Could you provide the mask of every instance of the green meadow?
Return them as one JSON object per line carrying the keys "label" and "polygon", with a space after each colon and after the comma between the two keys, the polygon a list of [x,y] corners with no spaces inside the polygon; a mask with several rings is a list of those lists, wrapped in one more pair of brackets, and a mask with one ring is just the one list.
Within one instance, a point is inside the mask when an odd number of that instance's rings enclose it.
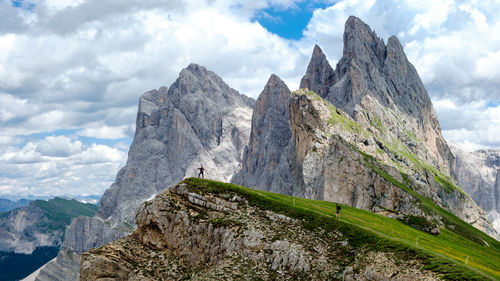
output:
{"label": "green meadow", "polygon": [[441,228],[441,233],[436,236],[420,231],[393,219],[364,210],[342,205],[341,215],[339,219],[335,218],[335,203],[324,201],[306,199],[251,189],[246,187],[214,181],[194,178],[184,180],[189,190],[200,194],[207,193],[235,193],[247,199],[249,204],[302,220],[304,227],[312,230],[319,227],[328,230],[334,229],[343,233],[353,247],[364,247],[371,250],[378,251],[391,252],[402,259],[408,258],[420,260],[424,264],[424,268],[441,274],[445,280],[500,280],[500,243],[487,235],[464,222],[452,214],[435,205],[431,206],[447,216],[446,220],[461,230],[453,232],[447,229]]}

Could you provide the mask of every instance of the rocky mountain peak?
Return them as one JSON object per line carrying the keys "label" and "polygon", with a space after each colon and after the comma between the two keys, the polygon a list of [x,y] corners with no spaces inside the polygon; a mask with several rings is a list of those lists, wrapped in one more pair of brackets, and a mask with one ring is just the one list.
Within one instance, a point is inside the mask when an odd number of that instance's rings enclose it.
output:
{"label": "rocky mountain peak", "polygon": [[385,56],[385,45],[383,40],[377,36],[377,35],[368,25],[358,18],[354,16],[350,16],[346,22],[343,38],[344,41],[343,58],[348,60],[357,57],[366,62],[371,62],[378,67],[382,67]]}
{"label": "rocky mountain peak", "polygon": [[407,59],[402,46],[399,40],[396,36],[392,35],[394,36],[389,37],[387,44],[387,53],[386,58],[388,59],[392,59],[394,60],[399,59],[400,63],[406,63]]}
{"label": "rocky mountain peak", "polygon": [[[127,163],[119,172],[114,183],[102,196],[98,215],[91,218],[77,218],[67,230],[61,252],[72,251],[74,257],[79,257],[79,253],[117,239],[133,231],[135,224],[135,214],[140,204],[184,178],[197,175],[197,169],[201,164],[205,169],[205,177],[217,180],[229,181],[240,168],[244,150],[249,138],[251,117],[255,101],[239,93],[227,85],[218,75],[197,64],[191,64],[180,72],[179,77],[169,88],[165,87],[147,92],[140,97],[136,123],[137,127],[133,142],[130,147]],[[71,279],[62,269],[69,263],[74,264],[79,260],[57,259],[44,275],[60,277],[40,280],[76,280],[79,274],[73,270]]]}
{"label": "rocky mountain peak", "polygon": [[155,110],[156,110],[166,102],[168,98],[167,95],[168,88],[164,86],[157,90],[155,89],[147,92],[140,97],[139,102],[139,107],[136,120],[136,135],[143,129],[149,126],[153,125],[156,120],[152,120],[151,116]]}
{"label": "rocky mountain peak", "polygon": [[250,140],[244,155],[241,171],[235,175],[232,181],[236,183],[258,188],[271,190],[279,192],[283,186],[290,186],[286,148],[291,138],[289,105],[290,97],[290,91],[284,82],[276,75],[272,74],[257,100],[254,112],[253,113]]}
{"label": "rocky mountain peak", "polygon": [[305,88],[309,89],[313,91],[322,97],[327,97],[329,87],[335,83],[335,73],[333,69],[330,65],[321,49],[318,45],[315,45],[306,73],[302,79],[300,84],[300,88]]}
{"label": "rocky mountain peak", "polygon": [[[410,143],[416,140],[422,140],[426,151],[412,151],[439,169],[450,171],[453,157],[441,133],[440,126],[429,96],[416,70],[408,60],[401,44],[395,35],[390,37],[386,45],[368,25],[356,17],[350,16],[345,24],[343,56],[336,65],[335,71],[332,71],[326,58],[319,47],[315,47],[310,63],[301,83],[301,87],[308,88],[351,116],[356,121],[362,124],[372,123],[376,119],[382,121],[380,128],[386,128],[380,132],[388,138],[407,139],[410,147],[415,147]],[[388,111],[393,112],[392,119],[385,116]],[[368,111],[374,116],[365,121]],[[401,122],[401,118],[405,119],[405,126]],[[416,138],[408,138],[409,133]]]}

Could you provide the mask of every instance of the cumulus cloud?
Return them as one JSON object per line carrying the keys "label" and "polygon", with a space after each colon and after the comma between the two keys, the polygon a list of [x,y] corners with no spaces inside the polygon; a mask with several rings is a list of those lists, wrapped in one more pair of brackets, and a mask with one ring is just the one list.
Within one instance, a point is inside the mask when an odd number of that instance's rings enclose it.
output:
{"label": "cumulus cloud", "polygon": [[0,196],[4,194],[21,196],[32,195],[40,196],[55,195],[102,194],[105,189],[109,187],[119,169],[126,161],[126,150],[98,144],[85,145],[75,137],[71,138],[66,136],[48,136],[43,139],[26,143],[23,147],[19,148],[12,146],[0,155]]}
{"label": "cumulus cloud", "polygon": [[95,124],[90,124],[85,128],[76,133],[80,136],[99,138],[102,139],[121,139],[127,137],[127,133],[129,130],[129,126],[124,126],[110,127],[104,124],[99,123]]}
{"label": "cumulus cloud", "polygon": [[[94,188],[101,191],[112,182],[119,166],[124,163],[127,146],[134,134],[137,103],[141,94],[151,89],[168,86],[176,79],[180,70],[192,62],[201,64],[220,75],[231,87],[256,98],[271,73],[278,74],[292,89],[296,89],[305,70],[314,44],[319,43],[333,67],[342,54],[342,36],[345,21],[349,15],[356,15],[366,22],[384,39],[394,34],[399,37],[410,60],[416,67],[429,91],[446,137],[458,143],[468,143],[478,147],[500,147],[497,118],[498,108],[490,105],[500,103],[500,51],[500,20],[496,16],[500,3],[493,1],[442,1],[350,0],[338,1],[326,8],[315,10],[301,40],[286,40],[270,32],[254,20],[257,13],[269,7],[294,10],[302,0],[216,0],[210,1],[156,0],[24,0],[21,8],[13,7],[10,1],[0,1],[0,128],[0,192],[33,192],[40,188],[46,192],[58,192],[58,188],[70,188],[68,182],[73,182],[75,192]],[[44,137],[57,130],[71,130],[75,135]],[[109,146],[101,144],[103,139],[122,142]],[[29,135],[42,135],[34,140]]]}
{"label": "cumulus cloud", "polygon": [[79,141],[71,141],[70,137],[62,136],[49,136],[42,141],[38,143],[35,150],[39,153],[46,156],[53,157],[67,157],[73,155],[82,151],[82,143]]}

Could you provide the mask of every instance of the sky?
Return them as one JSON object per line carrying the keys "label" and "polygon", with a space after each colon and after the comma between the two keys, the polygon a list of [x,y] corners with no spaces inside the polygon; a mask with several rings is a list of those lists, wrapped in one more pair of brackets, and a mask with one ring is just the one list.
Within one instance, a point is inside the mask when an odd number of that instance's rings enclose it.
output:
{"label": "sky", "polygon": [[342,37],[345,21],[351,14],[361,18],[386,42],[390,35],[398,36],[410,61],[414,64],[429,93],[446,139],[468,149],[500,148],[500,18],[500,1],[370,0],[363,1],[239,0],[17,0],[0,0],[0,197],[100,195],[112,184],[118,171],[126,162],[128,150],[133,138],[139,96],[149,90],[171,85],[182,69],[192,62],[200,64],[217,73],[232,87],[242,93],[256,98],[273,72],[281,77],[291,89],[297,89],[307,66],[314,44],[319,44],[333,68],[342,55]]}

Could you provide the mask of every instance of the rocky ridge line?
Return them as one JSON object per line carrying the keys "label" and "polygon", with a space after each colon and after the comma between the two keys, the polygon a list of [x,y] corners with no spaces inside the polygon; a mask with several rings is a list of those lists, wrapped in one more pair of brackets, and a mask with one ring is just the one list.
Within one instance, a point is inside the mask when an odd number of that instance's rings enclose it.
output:
{"label": "rocky ridge line", "polygon": [[[305,230],[301,221],[266,210],[251,206],[246,199],[230,193],[216,194],[201,194],[190,192],[187,183],[181,183],[142,205],[136,217],[138,229],[131,235],[86,253],[82,256],[81,280],[136,280],[245,280],[249,279],[272,280],[328,280],[341,277],[345,280],[408,280],[413,279],[438,280],[438,276],[433,273],[419,270],[422,265],[415,261],[404,261],[399,265],[395,264],[389,254],[380,252],[370,252],[352,247],[339,231]],[[345,266],[346,257],[351,257],[354,262],[349,268]],[[358,260],[355,256],[360,258],[361,251],[366,258]]]}

